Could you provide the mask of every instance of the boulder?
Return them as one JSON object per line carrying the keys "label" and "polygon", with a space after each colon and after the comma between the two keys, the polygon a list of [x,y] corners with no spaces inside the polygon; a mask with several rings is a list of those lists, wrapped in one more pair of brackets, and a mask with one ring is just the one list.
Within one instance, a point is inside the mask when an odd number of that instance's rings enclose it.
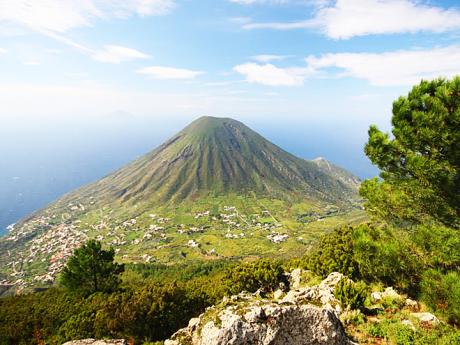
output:
{"label": "boulder", "polygon": [[289,280],[290,288],[292,289],[296,289],[300,288],[302,272],[302,269],[298,268],[297,268],[293,270],[292,270],[289,275]]}
{"label": "boulder", "polygon": [[409,298],[408,297],[405,301],[405,305],[408,307],[413,308],[417,308],[418,306],[418,302]]}
{"label": "boulder", "polygon": [[387,287],[384,291],[382,294],[381,292],[382,298],[387,298],[400,299],[403,297],[392,287]]}
{"label": "boulder", "polygon": [[439,319],[434,315],[428,312],[421,312],[419,313],[411,313],[412,316],[417,318],[422,322],[431,324],[436,325],[440,323]]}
{"label": "boulder", "polygon": [[284,292],[280,289],[279,289],[275,291],[273,296],[275,300],[276,299],[280,299],[284,294]]}
{"label": "boulder", "polygon": [[332,292],[334,285],[340,280],[338,275],[334,274],[317,286],[297,289],[289,291],[283,299],[279,300],[264,299],[259,296],[244,293],[225,299],[220,305],[210,308],[187,326],[175,333],[170,339],[166,341],[164,345],[243,345],[247,344],[274,345],[282,345],[286,344],[295,345],[346,345],[354,343],[348,339],[336,311],[332,306],[339,305]]}

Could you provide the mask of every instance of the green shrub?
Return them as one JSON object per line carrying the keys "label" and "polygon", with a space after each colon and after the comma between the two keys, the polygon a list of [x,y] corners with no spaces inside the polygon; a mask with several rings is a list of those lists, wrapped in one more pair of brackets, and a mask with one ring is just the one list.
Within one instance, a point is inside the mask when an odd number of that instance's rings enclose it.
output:
{"label": "green shrub", "polygon": [[384,309],[402,309],[405,305],[405,299],[400,296],[385,296],[380,303]]}
{"label": "green shrub", "polygon": [[424,275],[421,283],[422,295],[422,300],[430,307],[443,313],[451,323],[460,324],[460,273],[452,271],[445,274],[436,270],[428,270]]}
{"label": "green shrub", "polygon": [[343,324],[346,325],[354,325],[356,326],[364,323],[364,316],[361,312],[360,310],[350,310],[344,312],[340,315],[340,319]]}
{"label": "green shrub", "polygon": [[344,305],[349,309],[355,309],[362,308],[366,299],[368,292],[367,285],[363,282],[354,283],[354,282],[345,277],[339,281],[334,290],[334,296]]}
{"label": "green shrub", "polygon": [[331,233],[322,236],[320,242],[316,248],[302,259],[300,263],[302,267],[311,270],[316,274],[322,277],[325,277],[332,272],[336,271],[346,275],[354,279],[359,277],[358,265],[357,264],[353,257],[353,236],[354,228],[349,226],[344,226],[336,229]]}
{"label": "green shrub", "polygon": [[368,334],[373,337],[385,338],[387,334],[387,330],[384,324],[380,322],[374,322],[369,324],[368,323],[366,330],[367,334]]}
{"label": "green shrub", "polygon": [[276,290],[281,283],[287,284],[287,280],[284,274],[284,270],[281,263],[267,259],[261,259],[256,261],[243,263],[228,270],[224,279],[226,283],[229,294],[236,294],[242,291],[254,292],[260,289],[270,292]]}
{"label": "green shrub", "polygon": [[390,339],[392,339],[396,345],[412,345],[414,344],[415,334],[414,330],[407,326],[399,323],[394,323],[390,329]]}

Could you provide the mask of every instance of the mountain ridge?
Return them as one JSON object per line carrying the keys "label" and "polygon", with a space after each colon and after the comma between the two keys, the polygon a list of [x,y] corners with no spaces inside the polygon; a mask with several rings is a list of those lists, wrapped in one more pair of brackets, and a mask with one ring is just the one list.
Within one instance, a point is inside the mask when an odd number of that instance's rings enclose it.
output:
{"label": "mountain ridge", "polygon": [[[172,201],[180,201],[193,195],[205,192],[218,193],[237,192],[262,194],[280,197],[291,196],[304,196],[310,194],[314,197],[334,201],[345,199],[356,193],[359,180],[330,178],[327,171],[323,169],[316,169],[317,163],[296,157],[270,142],[240,122],[229,118],[220,118],[205,116],[196,120],[154,150],[94,183],[79,189],[86,194],[97,192],[119,200],[123,202],[148,198],[158,198],[161,202]],[[343,194],[334,195],[330,188],[335,188]]]}

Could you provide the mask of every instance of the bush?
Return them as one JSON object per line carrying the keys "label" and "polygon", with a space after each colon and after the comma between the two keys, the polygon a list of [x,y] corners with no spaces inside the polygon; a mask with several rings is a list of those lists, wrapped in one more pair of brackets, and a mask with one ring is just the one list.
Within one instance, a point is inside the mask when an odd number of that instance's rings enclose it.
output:
{"label": "bush", "polygon": [[358,266],[353,256],[354,251],[353,242],[353,236],[354,228],[349,226],[344,226],[336,229],[331,233],[322,236],[319,245],[312,252],[308,254],[302,259],[300,264],[304,268],[312,270],[314,273],[324,278],[333,271],[339,272],[352,278],[353,279],[358,278],[359,274]]}
{"label": "bush", "polygon": [[442,312],[448,319],[452,323],[459,325],[460,323],[460,273],[452,271],[445,274],[435,270],[428,270],[424,275],[421,283],[422,299],[426,304],[435,310]]}
{"label": "bush", "polygon": [[277,289],[281,283],[287,284],[287,280],[284,274],[284,270],[281,263],[267,259],[261,259],[256,261],[243,263],[228,270],[225,279],[228,291],[231,294],[236,294],[242,291],[254,292],[261,288],[266,292],[271,292]]}
{"label": "bush", "polygon": [[362,308],[366,299],[368,293],[368,289],[366,283],[362,282],[355,283],[349,279],[345,277],[343,277],[336,286],[334,290],[334,296],[344,305],[349,309],[355,309]]}
{"label": "bush", "polygon": [[388,286],[394,286],[401,290],[408,291],[417,291],[420,278],[420,273],[424,267],[417,254],[418,250],[411,242],[407,233],[384,226],[377,226],[370,224],[362,224],[354,227],[349,226],[337,228],[331,233],[323,236],[317,248],[305,256],[301,261],[302,266],[323,277],[335,271],[342,273],[355,280],[363,280],[369,283],[380,282]]}
{"label": "bush", "polygon": [[377,226],[368,225],[364,226],[356,227],[353,233],[354,250],[353,254],[353,258],[359,270],[359,278],[369,282],[381,282],[387,286],[393,286],[404,291],[413,293],[417,291],[421,272],[425,269],[423,261],[420,260],[419,255],[420,251],[412,242],[409,234],[405,231],[384,226],[377,227]]}

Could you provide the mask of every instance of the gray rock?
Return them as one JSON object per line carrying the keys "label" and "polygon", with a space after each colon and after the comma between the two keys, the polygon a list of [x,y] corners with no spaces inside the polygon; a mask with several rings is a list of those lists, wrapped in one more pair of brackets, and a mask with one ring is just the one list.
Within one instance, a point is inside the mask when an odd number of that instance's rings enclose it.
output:
{"label": "gray rock", "polygon": [[384,298],[388,297],[396,299],[398,298],[402,298],[402,296],[392,287],[387,287],[383,293],[381,293],[383,299]]}
{"label": "gray rock", "polygon": [[296,289],[300,288],[301,281],[302,269],[298,268],[290,272],[289,277],[290,288],[292,289]]}
{"label": "gray rock", "polygon": [[434,315],[428,312],[423,312],[419,313],[411,313],[412,316],[417,318],[422,322],[424,322],[432,324],[439,324],[440,322],[438,318]]}
{"label": "gray rock", "polygon": [[275,300],[276,299],[280,299],[283,296],[284,292],[280,289],[279,289],[275,291],[273,296]]}
{"label": "gray rock", "polygon": [[219,306],[210,308],[197,319],[189,323],[189,326],[176,332],[170,339],[166,341],[164,345],[243,345],[247,344],[274,345],[345,345],[354,344],[347,337],[335,310],[331,305],[338,305],[332,293],[332,286],[341,279],[335,274],[327,278],[324,283],[317,286],[292,290],[281,300],[274,300],[262,299],[254,295],[242,294],[229,298]]}
{"label": "gray rock", "polygon": [[382,300],[382,296],[380,292],[375,292],[371,293],[371,300],[374,302],[380,302]]}
{"label": "gray rock", "polygon": [[408,297],[405,301],[405,305],[409,307],[416,307],[418,306],[418,302],[409,298]]}
{"label": "gray rock", "polygon": [[334,272],[330,274],[329,274],[327,278],[322,281],[319,286],[322,287],[324,287],[335,288],[335,287],[344,276],[344,275],[338,272]]}
{"label": "gray rock", "polygon": [[67,342],[62,345],[128,345],[127,341],[123,339],[109,340],[104,340],[88,339],[85,339],[81,340],[76,340]]}

